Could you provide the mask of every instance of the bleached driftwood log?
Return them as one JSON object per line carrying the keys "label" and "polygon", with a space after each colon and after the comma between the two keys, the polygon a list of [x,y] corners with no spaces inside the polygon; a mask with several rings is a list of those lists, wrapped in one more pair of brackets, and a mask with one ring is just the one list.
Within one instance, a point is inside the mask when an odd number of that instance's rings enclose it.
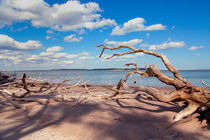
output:
{"label": "bleached driftwood log", "polygon": [[[116,56],[122,56],[128,54],[142,53],[154,56],[161,59],[164,64],[168,70],[172,73],[174,77],[169,77],[164,74],[153,64],[151,65],[147,68],[145,64],[146,69],[146,73],[139,70],[137,64],[133,63],[126,64],[127,66],[132,65],[136,66],[136,71],[131,72],[126,75],[125,79],[121,79],[117,85],[117,90],[118,90],[122,87],[123,87],[131,92],[135,92],[140,91],[144,92],[152,96],[156,99],[162,102],[170,102],[176,99],[185,100],[188,104],[188,106],[174,116],[174,121],[178,121],[185,117],[186,117],[194,113],[197,109],[202,107],[205,108],[209,109],[210,107],[210,91],[206,89],[208,88],[206,87],[210,87],[202,81],[202,82],[205,86],[204,88],[200,87],[198,87],[194,85],[182,78],[178,71],[170,62],[165,55],[151,51],[143,49],[137,49],[132,46],[124,45],[122,45],[114,47],[110,47],[103,44],[101,45],[97,45],[97,47],[103,47],[103,48],[99,57],[101,57],[106,49],[109,50],[115,50],[123,48],[129,49],[130,51],[123,53],[116,53],[106,59],[110,59]],[[141,74],[140,78],[143,77],[155,77],[162,82],[168,85],[172,85],[176,90],[168,94],[161,91],[157,89],[150,87],[143,86],[139,86],[135,88],[129,88],[126,84],[128,77],[133,74]],[[112,97],[113,97],[117,95],[121,93],[117,91]]]}

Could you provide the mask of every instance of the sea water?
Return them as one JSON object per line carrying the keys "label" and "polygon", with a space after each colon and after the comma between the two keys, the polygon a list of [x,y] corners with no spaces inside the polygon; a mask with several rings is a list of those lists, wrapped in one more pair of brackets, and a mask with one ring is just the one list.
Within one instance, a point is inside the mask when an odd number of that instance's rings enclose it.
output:
{"label": "sea water", "polygon": [[[94,80],[90,81],[89,84],[102,85],[100,84],[109,85],[116,85],[119,80],[125,77],[126,74],[132,70],[48,70],[44,71],[19,71],[11,72],[9,73],[14,73],[18,75],[19,76],[23,75],[24,72],[28,76],[38,79],[43,79],[50,82],[59,82],[63,80],[74,78],[78,76],[82,77],[81,78],[80,80],[84,81],[89,80],[94,78]],[[179,70],[180,75],[185,79],[195,85],[200,87],[204,87],[200,80],[203,80],[206,84],[210,85],[210,70]],[[139,79],[135,85],[151,86],[160,87],[168,87],[168,86],[161,82],[156,78],[154,77],[144,77],[140,79]],[[133,81],[141,75],[135,74],[128,79],[128,83],[133,86]],[[164,74],[173,78],[173,74],[170,72],[166,70],[161,70]],[[78,80],[74,81],[72,81],[72,84],[78,82]]]}

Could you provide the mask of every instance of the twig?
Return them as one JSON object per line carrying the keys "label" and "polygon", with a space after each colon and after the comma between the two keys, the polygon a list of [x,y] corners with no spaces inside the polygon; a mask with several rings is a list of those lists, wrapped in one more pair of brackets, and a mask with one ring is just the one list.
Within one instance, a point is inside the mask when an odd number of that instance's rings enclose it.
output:
{"label": "twig", "polygon": [[209,86],[210,88],[210,86],[206,84],[202,79],[201,82],[201,83],[207,87],[204,87],[206,90]]}
{"label": "twig", "polygon": [[[109,59],[115,56],[120,56],[128,54],[134,54],[132,53],[142,52],[146,54],[155,56],[161,58],[162,61],[165,65],[168,70],[173,73],[174,77],[175,77],[183,82],[186,82],[180,75],[178,72],[172,65],[165,55],[151,51],[150,51],[143,49],[137,49],[132,46],[126,45],[122,45],[114,47],[110,47],[103,44],[101,45],[97,45],[97,47],[102,47],[103,45],[103,48],[99,57],[101,57],[102,56],[105,49],[114,50],[116,50],[122,48],[127,48],[133,51],[129,52],[128,52],[120,54],[114,54],[110,57],[107,59]],[[188,81],[187,83],[189,83]]]}
{"label": "twig", "polygon": [[5,95],[2,93],[6,91],[0,91],[0,95],[3,97],[16,108],[20,109],[24,107],[23,106],[13,101],[12,102],[12,98],[11,100],[8,96],[7,98],[7,95]]}
{"label": "twig", "polygon": [[[43,86],[39,88],[41,89],[37,90],[32,90],[28,89],[28,86],[26,82],[26,75],[25,72],[22,78],[22,82],[24,87],[23,88],[27,91],[25,93],[19,96],[18,96],[14,94],[13,93],[13,97],[20,98],[22,98],[26,96],[32,92],[34,93],[38,93],[46,91],[50,89],[51,88],[52,88],[52,85],[50,85],[50,87],[47,87]],[[45,88],[46,88],[46,90],[42,90]]]}
{"label": "twig", "polygon": [[133,65],[136,67],[136,71],[140,70],[139,69],[137,64],[135,63],[128,63],[124,65],[128,66]]}
{"label": "twig", "polygon": [[144,76],[142,76],[138,77],[137,79],[135,79],[133,83],[136,84],[137,81],[143,77]]}
{"label": "twig", "polygon": [[78,77],[67,80],[63,80],[62,82],[58,83],[58,84],[55,89],[56,90],[57,90],[59,86],[60,86],[66,82],[68,82],[74,80],[80,79],[80,76],[78,76]]}

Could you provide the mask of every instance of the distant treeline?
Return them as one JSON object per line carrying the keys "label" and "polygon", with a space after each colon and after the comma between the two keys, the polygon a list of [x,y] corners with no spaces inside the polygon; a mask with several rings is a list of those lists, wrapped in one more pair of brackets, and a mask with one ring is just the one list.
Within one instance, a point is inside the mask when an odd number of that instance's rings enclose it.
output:
{"label": "distant treeline", "polygon": [[[58,69],[42,70],[10,70],[6,71],[8,70],[2,71],[4,70],[0,70],[0,72],[36,72],[51,71],[91,71],[95,70],[102,71],[113,71],[128,70],[137,70],[134,68],[103,68],[105,69],[101,68],[99,69]],[[201,69],[199,70],[178,70],[181,71],[210,71],[209,69]],[[145,70],[145,68],[139,68],[139,70]],[[160,70],[163,71],[169,71],[167,70]]]}
{"label": "distant treeline", "polygon": [[[78,71],[76,70],[81,71],[85,71],[100,70],[137,70],[134,68],[105,68],[103,69],[58,69],[44,70],[11,70],[15,72],[15,71],[20,72],[32,72],[47,71],[76,71],[74,70]],[[145,70],[145,68],[139,68],[139,70]]]}

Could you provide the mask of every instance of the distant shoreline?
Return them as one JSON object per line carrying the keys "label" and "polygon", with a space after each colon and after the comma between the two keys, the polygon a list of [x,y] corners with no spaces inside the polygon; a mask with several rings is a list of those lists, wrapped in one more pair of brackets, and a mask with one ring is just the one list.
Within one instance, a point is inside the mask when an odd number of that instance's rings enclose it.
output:
{"label": "distant shoreline", "polygon": [[[130,70],[137,70],[134,68],[103,68],[101,69],[57,69],[41,70],[0,70],[0,72],[37,72],[41,71],[39,72],[46,71],[115,71]],[[186,69],[182,69],[178,71],[209,71],[210,71],[210,69],[193,69],[191,70],[192,69],[187,70],[189,69],[184,70]],[[139,70],[145,70],[145,68],[139,68]],[[167,70],[160,70],[163,71],[169,71]]]}

